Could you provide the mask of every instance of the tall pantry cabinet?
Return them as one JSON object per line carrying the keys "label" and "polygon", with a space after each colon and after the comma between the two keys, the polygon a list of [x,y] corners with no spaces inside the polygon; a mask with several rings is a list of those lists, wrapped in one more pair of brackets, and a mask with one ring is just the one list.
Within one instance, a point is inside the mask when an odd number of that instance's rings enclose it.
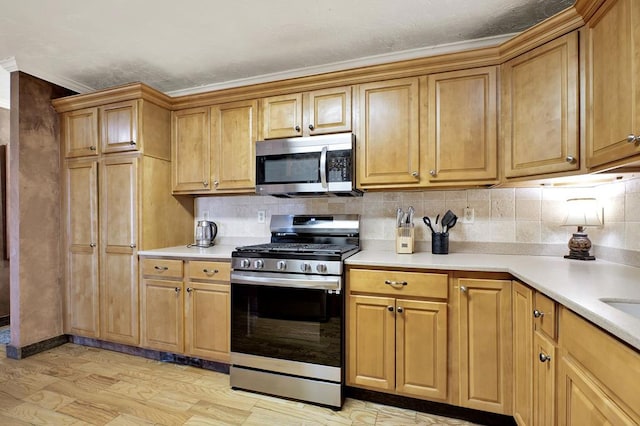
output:
{"label": "tall pantry cabinet", "polygon": [[78,95],[55,100],[53,105],[61,115],[63,184],[64,274],[66,288],[65,333],[131,345],[139,345],[138,280],[138,250],[183,244],[191,240],[193,225],[193,200],[176,198],[171,195],[171,172],[170,113],[166,96],[140,83],[85,95]]}

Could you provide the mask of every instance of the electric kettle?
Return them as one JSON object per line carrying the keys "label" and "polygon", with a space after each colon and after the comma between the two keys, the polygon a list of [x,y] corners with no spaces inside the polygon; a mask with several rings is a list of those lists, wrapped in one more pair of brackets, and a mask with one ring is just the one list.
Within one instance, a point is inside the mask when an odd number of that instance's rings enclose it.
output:
{"label": "electric kettle", "polygon": [[195,246],[200,247],[208,247],[213,245],[213,242],[217,234],[217,226],[214,222],[206,220],[201,220],[197,222],[195,233]]}

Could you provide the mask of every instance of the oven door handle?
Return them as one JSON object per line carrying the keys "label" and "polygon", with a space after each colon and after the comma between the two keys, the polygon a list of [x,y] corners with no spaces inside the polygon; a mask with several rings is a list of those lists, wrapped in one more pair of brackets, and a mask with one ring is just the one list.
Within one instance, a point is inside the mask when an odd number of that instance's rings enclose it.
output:
{"label": "oven door handle", "polygon": [[341,277],[333,277],[322,276],[316,279],[308,278],[293,278],[289,275],[283,274],[269,274],[268,276],[262,275],[258,276],[252,273],[247,273],[240,271],[234,271],[231,275],[231,284],[240,284],[259,285],[279,287],[305,288],[312,289],[341,291]]}

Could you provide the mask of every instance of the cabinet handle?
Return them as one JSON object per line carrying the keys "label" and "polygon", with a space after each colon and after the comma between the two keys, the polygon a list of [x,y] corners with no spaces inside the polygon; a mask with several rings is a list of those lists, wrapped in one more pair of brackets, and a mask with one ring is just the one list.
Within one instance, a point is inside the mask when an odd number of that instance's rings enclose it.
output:
{"label": "cabinet handle", "polygon": [[433,169],[429,171],[429,174],[434,177],[438,174],[437,173],[435,169],[434,171]]}
{"label": "cabinet handle", "polygon": [[91,243],[88,245],[92,248],[95,248],[96,246],[96,244],[95,243]]}
{"label": "cabinet handle", "polygon": [[167,271],[169,268],[165,266],[154,266],[154,269],[160,271]]}
{"label": "cabinet handle", "polygon": [[219,183],[217,180],[215,181],[214,182],[214,186],[217,187],[218,187]]}
{"label": "cabinet handle", "polygon": [[460,286],[460,290],[463,292],[467,292],[467,287],[465,286]]}
{"label": "cabinet handle", "polygon": [[411,174],[412,176],[416,178],[419,177],[419,172],[417,171],[413,171]]}
{"label": "cabinet handle", "polygon": [[385,280],[385,284],[397,288],[401,288],[404,286],[408,285],[408,282],[404,281],[395,281]]}
{"label": "cabinet handle", "polygon": [[390,305],[386,307],[388,308],[386,309],[390,312],[393,312],[394,311],[394,307]]}
{"label": "cabinet handle", "polygon": [[178,293],[182,290],[178,287],[175,287],[174,289],[176,293]]}
{"label": "cabinet handle", "polygon": [[220,271],[216,269],[212,270],[204,268],[203,271],[205,274],[210,275],[216,274]]}
{"label": "cabinet handle", "polygon": [[398,313],[401,313],[399,314],[403,313],[404,310],[403,309],[400,305],[399,307],[396,308],[398,309],[396,309]]}
{"label": "cabinet handle", "polygon": [[132,140],[133,141],[128,142],[131,143],[129,144],[133,146],[136,145],[136,142]]}
{"label": "cabinet handle", "polygon": [[568,163],[574,163],[576,161],[575,157],[569,155],[569,157],[568,155],[565,159],[565,161]]}
{"label": "cabinet handle", "polygon": [[308,128],[311,130],[315,130],[313,129],[315,128],[313,124],[309,124]]}
{"label": "cabinet handle", "polygon": [[190,287],[187,287],[186,291],[189,293],[192,293],[190,292],[194,291],[194,289]]}
{"label": "cabinet handle", "polygon": [[210,183],[206,180],[202,182],[204,187],[207,187],[209,184]]}
{"label": "cabinet handle", "polygon": [[294,128],[294,129],[296,132],[300,132],[301,129],[299,125],[296,125]]}
{"label": "cabinet handle", "polygon": [[131,248],[136,248],[136,244],[134,243],[132,243],[128,246]]}
{"label": "cabinet handle", "polygon": [[632,144],[639,140],[637,136],[633,134],[629,134],[626,139],[627,142]]}
{"label": "cabinet handle", "polygon": [[544,312],[540,311],[536,309],[533,312],[534,319],[535,318],[540,318],[544,316]]}
{"label": "cabinet handle", "polygon": [[539,355],[539,359],[542,363],[551,361],[551,356],[545,354],[541,352]]}
{"label": "cabinet handle", "polygon": [[92,151],[96,151],[97,150],[96,146],[91,146],[88,148]]}

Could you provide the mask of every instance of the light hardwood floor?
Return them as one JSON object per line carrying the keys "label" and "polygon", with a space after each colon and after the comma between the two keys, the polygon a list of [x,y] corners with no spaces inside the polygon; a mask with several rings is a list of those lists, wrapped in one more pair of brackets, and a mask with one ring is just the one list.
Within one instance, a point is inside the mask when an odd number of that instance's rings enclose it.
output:
{"label": "light hardwood floor", "polygon": [[0,345],[0,425],[151,425],[327,425],[471,425],[467,422],[347,398],[341,411],[230,389],[227,375],[191,367],[165,363],[105,350],[69,344],[18,361],[6,358],[4,345]]}

